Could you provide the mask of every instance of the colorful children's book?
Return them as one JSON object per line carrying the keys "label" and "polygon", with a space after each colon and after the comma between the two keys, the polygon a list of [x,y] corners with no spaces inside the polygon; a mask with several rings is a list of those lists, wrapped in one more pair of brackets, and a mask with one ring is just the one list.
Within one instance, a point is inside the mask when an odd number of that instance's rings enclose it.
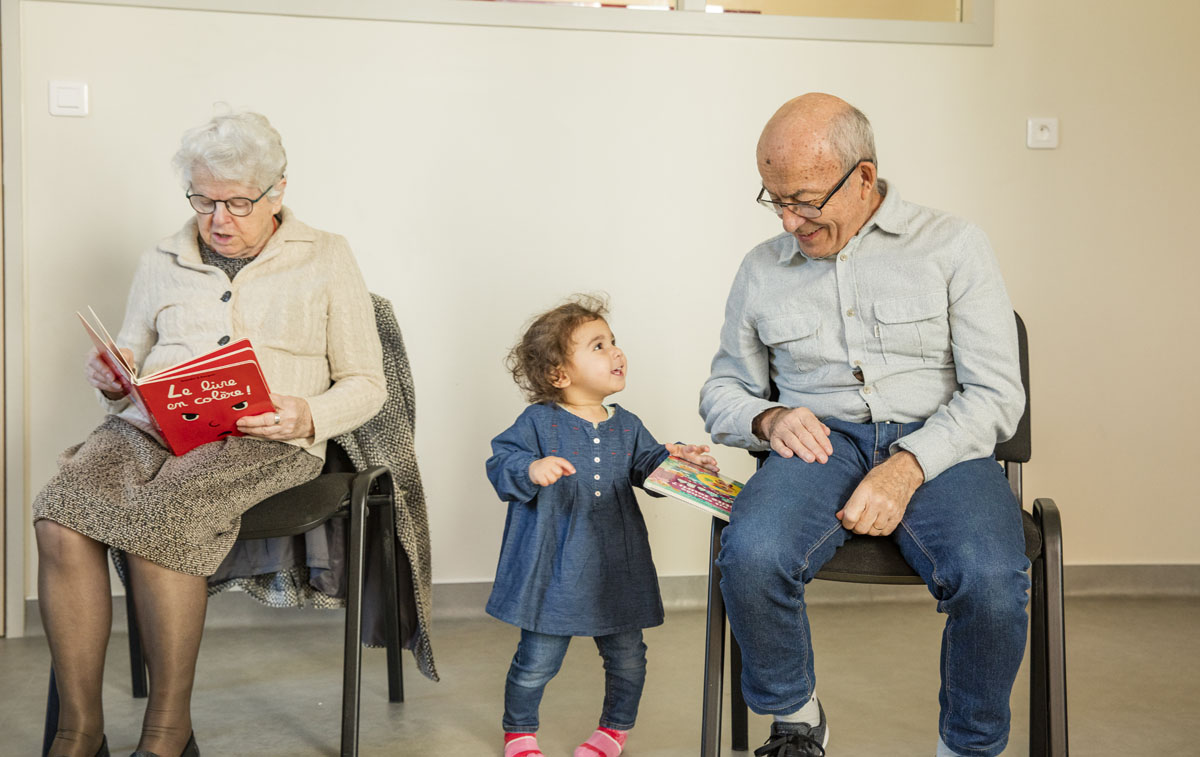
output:
{"label": "colorful children's book", "polygon": [[173,454],[179,456],[198,446],[230,436],[242,436],[235,425],[239,417],[272,412],[274,408],[267,385],[249,339],[240,339],[204,355],[144,377],[138,377],[136,366],[127,361],[95,313],[89,307],[92,323],[83,314],[77,314],[104,361],[113,372],[133,403],[150,419]]}
{"label": "colorful children's book", "polygon": [[678,499],[707,513],[728,521],[734,501],[743,486],[741,482],[721,476],[682,459],[672,456],[663,462],[645,481],[644,488]]}

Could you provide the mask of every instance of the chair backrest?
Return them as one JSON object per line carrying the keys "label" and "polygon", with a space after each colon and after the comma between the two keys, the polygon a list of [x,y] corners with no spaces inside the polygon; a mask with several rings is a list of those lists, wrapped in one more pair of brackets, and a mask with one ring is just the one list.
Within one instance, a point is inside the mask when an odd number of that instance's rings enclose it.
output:
{"label": "chair backrest", "polygon": [[1014,312],[1018,338],[1021,381],[1025,392],[1025,404],[1023,413],[1013,437],[998,444],[995,450],[995,457],[1002,462],[1020,463],[1029,462],[1031,455],[1031,433],[1030,429],[1031,417],[1030,384],[1027,331],[1024,323],[1019,314]]}
{"label": "chair backrest", "polygon": [[347,453],[340,443],[331,438],[326,445],[326,456],[322,474],[333,473],[357,473],[358,471],[350,459]]}

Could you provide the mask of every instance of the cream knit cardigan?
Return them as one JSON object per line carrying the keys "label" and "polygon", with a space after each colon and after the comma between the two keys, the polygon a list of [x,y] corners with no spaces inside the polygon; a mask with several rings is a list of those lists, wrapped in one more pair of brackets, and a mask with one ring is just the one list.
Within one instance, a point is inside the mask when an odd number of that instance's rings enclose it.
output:
{"label": "cream knit cardigan", "polygon": [[[142,256],[134,277],[117,345],[132,350],[141,376],[149,375],[218,348],[222,341],[250,338],[271,393],[301,397],[309,403],[315,431],[312,437],[290,441],[323,459],[326,440],[356,428],[378,412],[386,397],[381,352],[370,295],[345,238],[305,226],[284,206],[281,223],[258,256],[238,273],[232,282],[222,270],[202,263],[198,247],[196,218]],[[110,402],[101,395],[105,408],[156,437],[148,419],[126,398]]]}

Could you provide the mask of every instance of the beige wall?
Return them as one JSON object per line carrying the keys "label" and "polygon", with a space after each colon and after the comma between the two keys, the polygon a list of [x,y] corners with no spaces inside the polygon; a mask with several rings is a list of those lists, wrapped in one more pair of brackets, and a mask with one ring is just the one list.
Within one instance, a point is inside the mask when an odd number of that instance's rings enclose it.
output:
{"label": "beige wall", "polygon": [[[875,120],[883,173],[907,197],[972,218],[991,234],[1016,304],[1032,331],[1035,461],[1026,470],[1027,493],[1055,497],[1064,511],[1069,563],[1199,563],[1197,495],[1178,473],[1191,465],[1197,413],[1186,383],[1200,368],[1194,348],[1196,261],[1183,221],[1194,199],[1199,73],[1191,35],[1200,20],[1196,3],[1005,0],[996,7],[995,47],[922,46],[534,30],[315,19],[26,2],[23,19],[24,249],[28,268],[29,494],[52,474],[56,453],[84,436],[100,417],[79,375],[85,340],[71,313],[86,304],[116,324],[137,253],[184,221],[189,211],[167,165],[182,130],[209,116],[214,100],[263,111],[280,128],[290,155],[289,203],[307,222],[348,236],[373,289],[393,299],[405,332],[419,390],[419,451],[431,509],[436,581],[490,580],[505,512],[482,475],[489,439],[514,419],[523,404],[500,362],[525,317],[576,290],[606,290],[612,295],[613,325],[631,360],[630,388],[617,397],[663,439],[703,440],[695,402],[716,342],[726,290],[743,252],[775,231],[775,222],[754,204],[753,146],[762,123],[784,99],[811,89],[838,92]],[[659,501],[645,503],[662,574],[703,573],[707,524],[702,516]],[[85,119],[50,118],[44,101],[50,78],[84,78],[91,87],[92,115]],[[1023,144],[1027,116],[1059,116],[1063,143],[1058,151],[1030,151]],[[743,452],[719,450],[725,469],[744,478],[752,467]],[[27,591],[34,593],[33,554],[28,555]]]}

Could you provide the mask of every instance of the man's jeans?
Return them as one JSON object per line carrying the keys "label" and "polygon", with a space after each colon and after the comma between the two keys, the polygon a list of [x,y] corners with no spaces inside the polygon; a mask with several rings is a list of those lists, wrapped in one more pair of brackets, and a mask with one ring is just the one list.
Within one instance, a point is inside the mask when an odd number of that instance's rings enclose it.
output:
{"label": "man's jeans", "polygon": [[[993,757],[1001,752],[1008,741],[1010,691],[1023,656],[1027,624],[1025,610],[1029,586],[1021,514],[1001,468],[991,457],[959,463],[918,488],[892,538],[938,602],[938,611],[948,615],[942,640],[939,732],[945,743],[962,756]],[[835,516],[870,469],[887,459],[890,444],[922,424],[856,424],[825,418],[834,452],[827,463],[807,463],[798,457],[784,458],[773,452],[736,499],[730,525],[724,530],[719,565],[731,629],[743,651],[742,689],[749,707],[760,714],[789,714],[807,703],[815,686],[812,647],[804,600],[804,587],[844,542],[857,535],[843,528]],[[896,691],[897,701],[908,693]]]}
{"label": "man's jeans", "polygon": [[[505,711],[502,725],[506,733],[534,733],[539,727],[538,710],[546,685],[558,671],[572,637],[542,634],[522,629],[519,645],[509,670],[505,692]],[[604,662],[606,678],[604,703],[599,725],[616,730],[630,730],[634,725],[646,675],[646,647],[642,639],[642,631],[637,629],[593,638]]]}

